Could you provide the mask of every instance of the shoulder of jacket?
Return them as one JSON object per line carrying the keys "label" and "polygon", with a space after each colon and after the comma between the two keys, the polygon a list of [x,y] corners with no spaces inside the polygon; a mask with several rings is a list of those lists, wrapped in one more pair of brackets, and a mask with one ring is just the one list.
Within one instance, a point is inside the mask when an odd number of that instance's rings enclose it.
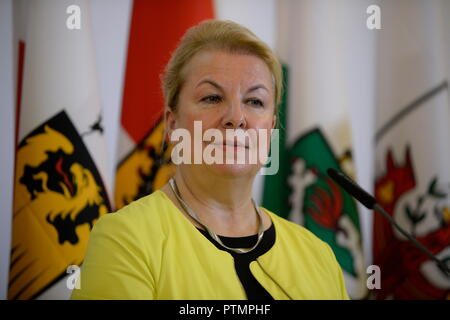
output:
{"label": "shoulder of jacket", "polygon": [[97,229],[107,229],[111,231],[118,228],[127,232],[138,232],[150,228],[152,229],[159,226],[164,212],[170,210],[167,201],[170,201],[162,193],[162,191],[156,191],[151,194],[134,201],[115,212],[103,215],[93,227]]}
{"label": "shoulder of jacket", "polygon": [[322,240],[310,231],[304,227],[298,224],[288,220],[264,208],[269,214],[272,220],[278,228],[277,232],[284,238],[288,239],[290,241],[298,242],[303,245],[307,245],[315,248],[320,247],[326,248],[328,246],[327,243]]}

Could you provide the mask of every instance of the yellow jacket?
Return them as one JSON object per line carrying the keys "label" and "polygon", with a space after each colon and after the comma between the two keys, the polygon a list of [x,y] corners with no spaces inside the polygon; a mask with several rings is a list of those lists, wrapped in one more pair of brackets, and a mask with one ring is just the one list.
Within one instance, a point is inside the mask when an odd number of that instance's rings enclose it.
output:
{"label": "yellow jacket", "polygon": [[[134,202],[114,213],[103,216],[92,230],[85,258],[80,275],[80,289],[73,289],[72,299],[246,299],[246,294],[234,268],[234,259],[229,253],[218,249],[186,218],[162,191],[157,191],[152,194]],[[271,249],[250,264],[250,270],[259,283],[276,299],[348,299],[341,270],[330,247],[306,229],[263,209],[269,214],[276,231],[275,242]]]}

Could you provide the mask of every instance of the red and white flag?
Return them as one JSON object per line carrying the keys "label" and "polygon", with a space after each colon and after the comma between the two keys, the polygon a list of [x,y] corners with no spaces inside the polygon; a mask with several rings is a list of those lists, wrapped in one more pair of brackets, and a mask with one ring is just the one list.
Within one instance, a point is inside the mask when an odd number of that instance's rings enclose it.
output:
{"label": "red and white flag", "polygon": [[[381,6],[382,18],[382,28],[379,32],[379,67],[376,148],[376,175],[375,192],[377,200],[391,215],[395,221],[440,259],[448,264],[450,257],[450,127],[449,71],[450,27],[448,19],[450,5],[444,1],[384,1]],[[450,299],[450,277],[387,222],[379,213],[374,215],[374,263],[381,268],[381,288],[373,291],[376,299]]]}
{"label": "red and white flag", "polygon": [[164,1],[134,0],[130,29],[122,106],[118,156],[119,160],[116,176],[115,193],[115,205],[117,209],[163,186],[174,173],[174,167],[170,160],[170,149],[162,149],[163,141],[163,124],[162,120],[164,103],[161,91],[160,76],[178,42],[187,29],[203,20],[213,18],[213,8],[211,0],[190,0]]}

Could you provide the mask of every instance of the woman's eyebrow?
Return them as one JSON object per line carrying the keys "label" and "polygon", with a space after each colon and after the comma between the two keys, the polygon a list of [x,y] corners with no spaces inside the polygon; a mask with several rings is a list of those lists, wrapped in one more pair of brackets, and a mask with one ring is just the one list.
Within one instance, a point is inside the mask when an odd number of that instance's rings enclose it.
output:
{"label": "woman's eyebrow", "polygon": [[[201,86],[203,84],[209,84],[222,91],[223,91],[223,87],[221,85],[214,81],[209,79],[203,79],[205,80],[201,80],[196,86],[197,87]],[[246,93],[249,93],[256,90],[261,89],[265,90],[268,92],[270,91],[262,84],[256,84],[248,89]]]}
{"label": "woman's eyebrow", "polygon": [[215,82],[215,81],[207,79],[203,79],[205,80],[202,80],[195,86],[198,87],[203,84],[209,84],[213,86],[222,91],[223,91],[223,90],[222,86]]}
{"label": "woman's eyebrow", "polygon": [[270,91],[262,84],[258,84],[256,85],[255,85],[251,87],[247,90],[247,93],[249,93],[256,90],[261,89],[263,89],[267,91],[268,92]]}

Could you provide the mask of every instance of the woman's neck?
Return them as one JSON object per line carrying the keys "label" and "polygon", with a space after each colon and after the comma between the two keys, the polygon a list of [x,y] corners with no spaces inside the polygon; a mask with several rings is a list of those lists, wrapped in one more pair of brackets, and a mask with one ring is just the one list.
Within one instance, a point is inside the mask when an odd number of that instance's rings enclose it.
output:
{"label": "woman's neck", "polygon": [[[243,176],[239,177],[234,177],[212,176],[208,174],[209,179],[204,179],[205,175],[195,169],[178,167],[174,177],[180,194],[183,199],[188,205],[197,215],[202,223],[217,234],[222,235],[235,237],[256,234],[258,230],[259,226],[257,214],[252,202],[252,187],[254,176],[250,177]],[[263,214],[263,224],[265,228],[270,227],[270,218]],[[167,193],[167,189],[163,190]]]}
{"label": "woman's neck", "polygon": [[[237,214],[241,211],[247,209],[251,205],[252,189],[254,177],[243,176],[237,177],[225,177],[221,175],[213,175],[201,171],[194,167],[188,169],[180,168],[175,175],[175,181],[179,184],[180,192],[205,207],[213,209],[215,211],[223,211],[229,214]],[[207,180],[204,176],[208,176]]]}

